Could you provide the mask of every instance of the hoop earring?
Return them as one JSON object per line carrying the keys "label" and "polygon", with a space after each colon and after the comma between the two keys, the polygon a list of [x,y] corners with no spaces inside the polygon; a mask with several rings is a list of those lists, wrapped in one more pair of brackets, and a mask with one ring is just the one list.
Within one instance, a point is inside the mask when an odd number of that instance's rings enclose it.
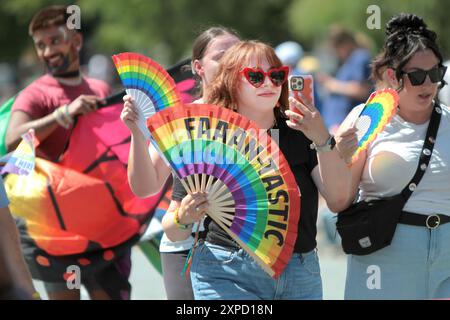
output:
{"label": "hoop earring", "polygon": [[194,67],[194,63],[192,60],[190,64],[192,74],[195,75],[196,75],[196,73]]}
{"label": "hoop earring", "polygon": [[403,79],[399,79],[399,87],[396,89],[397,93],[400,93],[401,89],[402,91],[404,87]]}

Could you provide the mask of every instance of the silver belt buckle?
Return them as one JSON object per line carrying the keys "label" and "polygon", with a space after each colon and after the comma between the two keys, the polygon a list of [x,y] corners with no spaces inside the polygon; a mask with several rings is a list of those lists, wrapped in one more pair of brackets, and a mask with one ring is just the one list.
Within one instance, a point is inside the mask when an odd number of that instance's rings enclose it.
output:
{"label": "silver belt buckle", "polygon": [[[433,229],[437,228],[440,224],[441,220],[439,216],[440,215],[435,214],[433,215],[429,215],[426,220],[426,227],[429,229]],[[434,222],[432,226],[430,224],[430,219],[433,219],[431,218],[435,218]]]}

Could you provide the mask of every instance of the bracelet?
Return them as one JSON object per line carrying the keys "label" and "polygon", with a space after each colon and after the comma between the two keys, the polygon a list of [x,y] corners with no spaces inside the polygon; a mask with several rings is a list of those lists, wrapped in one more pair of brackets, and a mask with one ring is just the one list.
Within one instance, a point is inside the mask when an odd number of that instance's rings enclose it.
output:
{"label": "bracelet", "polygon": [[59,108],[58,108],[54,110],[53,114],[58,124],[66,129],[68,129],[70,125],[70,123],[67,123],[61,109]]}
{"label": "bracelet", "polygon": [[173,213],[174,217],[174,222],[177,226],[178,228],[182,230],[186,230],[192,228],[193,224],[194,223],[188,224],[184,224],[180,223],[178,215],[179,209],[178,207]]}
{"label": "bracelet", "polygon": [[74,121],[72,117],[69,113],[68,106],[68,104],[65,104],[64,107],[64,111],[65,119],[71,124],[73,124]]}
{"label": "bracelet", "polygon": [[67,129],[72,125],[74,121],[73,119],[70,115],[68,110],[68,106],[67,104],[65,105],[57,108],[53,113],[58,124]]}
{"label": "bracelet", "polygon": [[35,300],[41,300],[41,295],[40,297],[39,291],[38,293],[37,291],[32,294],[32,299]]}

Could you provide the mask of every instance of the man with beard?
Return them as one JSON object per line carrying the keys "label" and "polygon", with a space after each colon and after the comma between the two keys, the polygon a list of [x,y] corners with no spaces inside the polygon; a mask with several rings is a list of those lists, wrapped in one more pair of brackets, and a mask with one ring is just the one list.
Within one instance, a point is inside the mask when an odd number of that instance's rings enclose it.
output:
{"label": "man with beard", "polygon": [[34,16],[29,27],[29,34],[33,39],[38,58],[46,65],[47,74],[39,78],[21,92],[13,105],[8,129],[5,140],[8,150],[14,149],[20,141],[22,134],[33,128],[40,143],[37,155],[46,159],[57,162],[69,139],[74,116],[86,114],[96,110],[97,102],[109,93],[109,88],[106,83],[84,77],[80,72],[79,52],[82,46],[82,35],[76,30],[69,30],[66,25],[67,15],[65,6],[51,6],[43,9]]}
{"label": "man with beard", "polygon": [[[97,109],[97,104],[109,94],[110,88],[106,83],[83,76],[80,71],[79,53],[81,49],[83,39],[79,30],[72,30],[68,28],[66,22],[69,17],[66,6],[50,6],[39,11],[33,18],[29,26],[29,34],[33,40],[38,57],[46,66],[47,74],[39,78],[22,91],[16,99],[11,111],[11,116],[5,140],[8,150],[14,149],[20,141],[21,135],[30,129],[34,129],[36,136],[40,143],[36,150],[37,156],[57,163],[69,142],[75,117],[87,114]],[[80,299],[79,289],[69,290],[67,284],[63,279],[57,283],[46,280],[41,274],[39,278],[43,280],[50,299]],[[81,281],[86,287],[92,299],[107,299],[115,297],[99,284],[98,275],[83,275]],[[36,270],[33,265],[37,263],[32,259],[27,259],[31,271]],[[125,264],[129,261],[129,254],[120,259],[126,259]],[[123,262],[118,258],[111,266]]]}

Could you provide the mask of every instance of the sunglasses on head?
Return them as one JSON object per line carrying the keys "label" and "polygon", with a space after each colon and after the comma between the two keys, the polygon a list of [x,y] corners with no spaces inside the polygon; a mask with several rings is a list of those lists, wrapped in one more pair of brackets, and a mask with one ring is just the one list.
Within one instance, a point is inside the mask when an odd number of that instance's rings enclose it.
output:
{"label": "sunglasses on head", "polygon": [[288,77],[289,70],[289,66],[283,66],[276,68],[271,68],[266,72],[259,68],[252,68],[248,67],[243,69],[241,72],[245,77],[250,84],[257,88],[261,86],[265,81],[265,77],[268,76],[271,82],[276,86],[282,86],[286,81]]}
{"label": "sunglasses on head", "polygon": [[409,72],[406,72],[402,71],[402,74],[406,74],[408,77],[410,81],[413,86],[417,86],[421,85],[425,82],[426,78],[427,74],[428,75],[432,83],[437,83],[442,81],[445,75],[447,68],[446,66],[439,65],[429,70],[417,70]]}

